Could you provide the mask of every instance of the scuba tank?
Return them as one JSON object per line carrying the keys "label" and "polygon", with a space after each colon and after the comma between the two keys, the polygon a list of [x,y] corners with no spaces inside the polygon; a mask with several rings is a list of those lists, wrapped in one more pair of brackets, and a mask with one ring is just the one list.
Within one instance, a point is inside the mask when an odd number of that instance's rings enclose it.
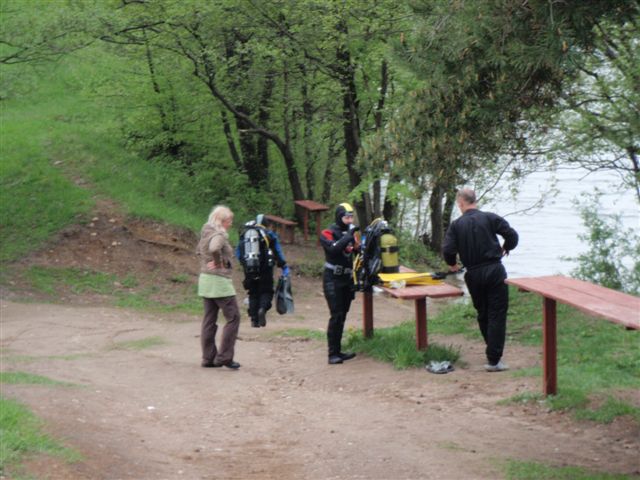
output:
{"label": "scuba tank", "polygon": [[399,273],[399,265],[398,250],[399,252],[397,237],[391,233],[390,229],[382,234],[379,239],[380,245],[380,254],[382,266],[381,271],[383,273]]}
{"label": "scuba tank", "polygon": [[398,241],[391,228],[385,220],[381,218],[377,218],[366,228],[362,235],[361,253],[354,258],[354,280],[356,284],[356,288],[361,291],[369,291],[372,286],[380,282],[378,275],[380,273],[395,273],[399,272]]}
{"label": "scuba tank", "polygon": [[243,237],[244,257],[243,261],[246,273],[252,275],[259,275],[260,271],[260,231],[256,228],[248,228],[244,233]]}

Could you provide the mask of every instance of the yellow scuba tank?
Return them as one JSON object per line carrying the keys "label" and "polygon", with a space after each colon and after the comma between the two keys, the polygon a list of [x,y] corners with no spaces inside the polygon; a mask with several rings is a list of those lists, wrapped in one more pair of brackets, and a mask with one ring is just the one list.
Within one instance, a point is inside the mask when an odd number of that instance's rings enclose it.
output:
{"label": "yellow scuba tank", "polygon": [[380,238],[381,262],[382,264],[381,273],[395,273],[399,272],[398,243],[396,236],[388,232],[381,235]]}

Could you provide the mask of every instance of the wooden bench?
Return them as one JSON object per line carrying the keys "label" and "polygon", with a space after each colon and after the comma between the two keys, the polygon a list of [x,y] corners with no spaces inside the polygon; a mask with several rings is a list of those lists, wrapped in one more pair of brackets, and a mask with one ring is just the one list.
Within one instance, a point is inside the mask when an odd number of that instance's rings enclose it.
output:
{"label": "wooden bench", "polygon": [[311,200],[298,200],[293,203],[303,209],[304,214],[303,219],[303,230],[305,243],[308,239],[308,220],[309,212],[315,212],[316,234],[317,243],[319,244],[319,239],[322,228],[321,223],[321,215],[323,211],[327,211],[330,207]]}
{"label": "wooden bench", "polygon": [[[427,298],[442,298],[463,296],[463,290],[448,284],[444,283],[435,285],[409,286],[395,289],[391,288],[383,287],[384,291],[394,298],[415,301],[416,341],[416,346],[418,350],[425,350],[428,346],[427,317]],[[366,338],[371,338],[374,332],[373,321],[373,296],[372,292],[363,292],[363,333]],[[413,270],[400,266],[402,272],[413,272]]]}
{"label": "wooden bench", "polygon": [[293,243],[295,238],[295,228],[298,222],[291,221],[278,216],[266,214],[265,216],[271,223],[275,225],[275,229],[283,243]]}
{"label": "wooden bench", "polygon": [[640,329],[640,298],[587,282],[567,277],[557,275],[540,277],[507,279],[506,283],[516,286],[521,290],[536,293],[543,297],[543,391],[545,395],[553,395],[557,393],[557,344],[556,321],[556,301],[572,306],[589,315],[604,318],[615,323],[623,325],[629,329]]}

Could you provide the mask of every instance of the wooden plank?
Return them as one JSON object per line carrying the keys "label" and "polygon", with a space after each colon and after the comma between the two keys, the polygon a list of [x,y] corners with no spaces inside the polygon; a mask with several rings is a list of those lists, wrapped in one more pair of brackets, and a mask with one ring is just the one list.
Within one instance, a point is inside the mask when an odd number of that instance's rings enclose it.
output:
{"label": "wooden plank", "polygon": [[310,211],[324,211],[329,210],[329,207],[320,203],[310,200],[298,200],[293,202],[296,204]]}
{"label": "wooden plank", "polygon": [[265,218],[266,218],[272,222],[287,226],[296,226],[297,222],[289,220],[286,219],[275,215],[267,214],[266,213]]}
{"label": "wooden plank", "polygon": [[393,297],[403,299],[413,299],[413,300],[427,297],[432,298],[440,298],[460,296],[463,295],[462,290],[449,284],[443,284],[439,285],[413,286],[395,289],[383,287],[383,290]]}
{"label": "wooden plank", "polygon": [[636,306],[640,307],[640,297],[635,297],[631,295],[598,285],[589,282],[559,275],[543,277],[539,278],[551,283],[550,288],[554,288],[557,286],[561,286],[587,293],[593,296],[612,303],[619,304],[633,303],[635,301]]}
{"label": "wooden plank", "polygon": [[549,276],[545,277],[539,277],[512,279],[507,279],[506,282],[525,290],[537,293],[545,297],[570,305],[587,314],[602,317],[615,323],[621,324],[629,328],[640,329],[640,298],[578,280],[562,276]]}

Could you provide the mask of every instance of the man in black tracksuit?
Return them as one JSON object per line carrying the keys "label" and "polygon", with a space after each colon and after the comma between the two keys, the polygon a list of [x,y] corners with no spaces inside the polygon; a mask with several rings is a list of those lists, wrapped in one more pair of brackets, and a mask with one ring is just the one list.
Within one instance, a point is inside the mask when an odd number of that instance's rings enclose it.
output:
{"label": "man in black tracksuit", "polygon": [[[465,280],[475,308],[479,327],[486,344],[486,354],[488,362],[484,369],[493,372],[509,369],[501,360],[504,348],[506,329],[506,318],[508,307],[508,288],[504,280],[508,277],[500,259],[518,245],[518,234],[503,218],[493,213],[478,210],[475,192],[470,189],[461,189],[457,194],[456,201],[463,215],[451,223],[445,237],[443,248],[443,258],[453,272],[460,269],[455,260],[458,254],[462,263],[466,268]],[[504,240],[502,247],[496,235],[500,235]]]}
{"label": "man in black tracksuit", "polygon": [[353,255],[360,247],[353,234],[360,228],[353,225],[354,217],[353,208],[347,203],[342,203],[337,208],[335,214],[335,223],[321,232],[320,241],[325,253],[325,266],[323,276],[323,290],[330,312],[330,318],[327,329],[328,351],[328,364],[340,364],[355,357],[355,353],[341,352],[341,343],[346,317],[355,294],[352,269],[353,261]]}

